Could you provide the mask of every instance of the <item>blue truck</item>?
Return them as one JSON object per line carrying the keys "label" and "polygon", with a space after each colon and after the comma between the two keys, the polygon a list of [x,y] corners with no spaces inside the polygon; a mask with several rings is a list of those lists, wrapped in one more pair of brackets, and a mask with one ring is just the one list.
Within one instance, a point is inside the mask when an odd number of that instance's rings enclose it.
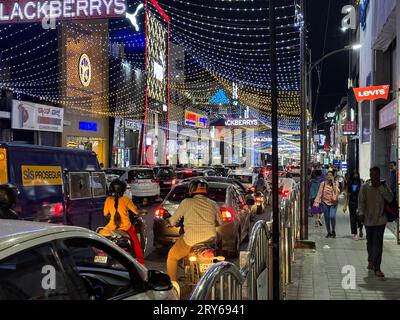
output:
{"label": "blue truck", "polygon": [[0,183],[10,183],[16,185],[20,193],[15,208],[21,219],[25,220],[65,224],[83,227],[93,230],[106,223],[103,213],[103,206],[107,191],[105,174],[101,169],[95,153],[90,151],[10,143],[0,143]]}

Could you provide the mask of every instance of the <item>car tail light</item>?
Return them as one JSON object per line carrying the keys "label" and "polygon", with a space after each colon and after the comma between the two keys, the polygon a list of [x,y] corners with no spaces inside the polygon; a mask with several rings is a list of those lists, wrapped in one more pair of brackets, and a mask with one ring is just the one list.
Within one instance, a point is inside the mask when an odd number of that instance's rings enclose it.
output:
{"label": "car tail light", "polygon": [[255,197],[255,201],[262,201],[262,198],[260,197]]}
{"label": "car tail light", "polygon": [[282,197],[287,198],[288,198],[289,194],[289,190],[283,190],[282,193]]}
{"label": "car tail light", "polygon": [[194,172],[191,170],[185,170],[184,173],[188,174],[192,174]]}
{"label": "car tail light", "polygon": [[167,210],[163,208],[159,208],[155,210],[155,217],[159,219],[163,219],[165,214],[168,214],[168,210]]}
{"label": "car tail light", "polygon": [[63,214],[64,210],[64,208],[63,203],[58,203],[50,204],[47,202],[43,202],[42,205],[42,207],[48,208],[51,214],[55,216],[60,216]]}
{"label": "car tail light", "polygon": [[225,208],[220,208],[221,216],[222,221],[229,222],[233,220],[234,216],[234,212],[232,210]]}

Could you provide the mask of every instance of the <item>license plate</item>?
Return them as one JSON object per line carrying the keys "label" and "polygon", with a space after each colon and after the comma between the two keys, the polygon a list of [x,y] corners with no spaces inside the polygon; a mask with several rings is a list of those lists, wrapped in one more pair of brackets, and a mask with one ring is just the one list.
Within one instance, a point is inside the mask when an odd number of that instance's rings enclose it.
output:
{"label": "license plate", "polygon": [[202,274],[206,272],[208,269],[208,268],[212,266],[214,264],[200,264],[200,273],[202,273]]}

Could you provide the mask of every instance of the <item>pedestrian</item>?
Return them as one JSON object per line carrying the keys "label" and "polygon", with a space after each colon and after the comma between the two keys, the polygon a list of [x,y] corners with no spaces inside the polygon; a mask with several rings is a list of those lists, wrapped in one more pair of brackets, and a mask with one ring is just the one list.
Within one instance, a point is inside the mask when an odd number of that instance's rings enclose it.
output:
{"label": "pedestrian", "polygon": [[344,213],[346,213],[348,207],[349,211],[351,230],[354,240],[358,240],[363,238],[363,225],[359,218],[358,213],[357,215],[359,195],[363,182],[358,171],[354,170],[353,174],[348,182],[345,190],[346,194],[345,203],[343,210]]}
{"label": "pedestrian", "polygon": [[390,172],[389,175],[389,185],[390,189],[395,197],[396,197],[397,191],[397,175],[396,162],[392,161],[389,165]]}
{"label": "pedestrian", "polygon": [[321,206],[324,214],[326,228],[328,233],[326,238],[336,238],[336,234],[335,230],[336,226],[336,215],[338,202],[338,198],[340,193],[339,186],[337,182],[334,177],[333,172],[327,172],[327,180],[321,183],[318,194],[314,202],[314,207],[318,207]]}
{"label": "pedestrian", "polygon": [[324,179],[323,178],[322,171],[320,170],[315,170],[313,173],[313,177],[310,182],[309,194],[310,204],[310,212],[311,214],[314,218],[316,227],[321,226],[323,225],[321,221],[322,213],[322,208],[320,204],[318,207],[314,207],[314,203],[319,191],[320,186]]}
{"label": "pedestrian", "polygon": [[362,186],[359,197],[359,214],[361,221],[363,221],[366,228],[368,259],[368,270],[374,270],[376,277],[384,277],[381,267],[384,233],[387,222],[387,218],[384,212],[385,201],[392,202],[394,198],[393,194],[386,183],[380,180],[381,173],[379,167],[373,167],[370,171],[370,180],[368,181]]}

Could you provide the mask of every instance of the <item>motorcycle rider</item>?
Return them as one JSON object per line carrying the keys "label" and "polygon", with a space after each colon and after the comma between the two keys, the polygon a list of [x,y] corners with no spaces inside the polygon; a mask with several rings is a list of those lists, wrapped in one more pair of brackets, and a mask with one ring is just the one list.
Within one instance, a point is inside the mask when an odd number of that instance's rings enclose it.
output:
{"label": "motorcycle rider", "polygon": [[221,225],[220,210],[217,203],[207,198],[208,190],[208,185],[205,180],[199,179],[191,182],[189,186],[189,198],[183,200],[174,214],[166,221],[169,226],[175,226],[184,218],[184,234],[175,243],[168,253],[167,264],[167,274],[169,275],[174,286],[179,294],[179,286],[177,282],[177,271],[178,261],[190,254],[191,248],[197,244],[204,242],[212,238],[217,237],[216,227]]}
{"label": "motorcycle rider", "polygon": [[1,185],[0,186],[0,219],[11,219],[16,220],[18,219],[18,215],[12,208],[16,203],[17,197],[19,193],[17,187],[11,184],[3,184]]}
{"label": "motorcycle rider", "polygon": [[130,220],[128,210],[132,211],[135,215],[139,215],[138,209],[128,197],[124,196],[127,188],[127,184],[117,178],[116,180],[112,181],[109,188],[111,194],[107,198],[104,205],[104,216],[110,216],[109,222],[99,233],[104,236],[110,236],[108,229],[113,231],[118,230],[124,231],[128,233],[133,243],[133,250],[139,263],[144,264],[144,256],[142,248],[135,229]]}

